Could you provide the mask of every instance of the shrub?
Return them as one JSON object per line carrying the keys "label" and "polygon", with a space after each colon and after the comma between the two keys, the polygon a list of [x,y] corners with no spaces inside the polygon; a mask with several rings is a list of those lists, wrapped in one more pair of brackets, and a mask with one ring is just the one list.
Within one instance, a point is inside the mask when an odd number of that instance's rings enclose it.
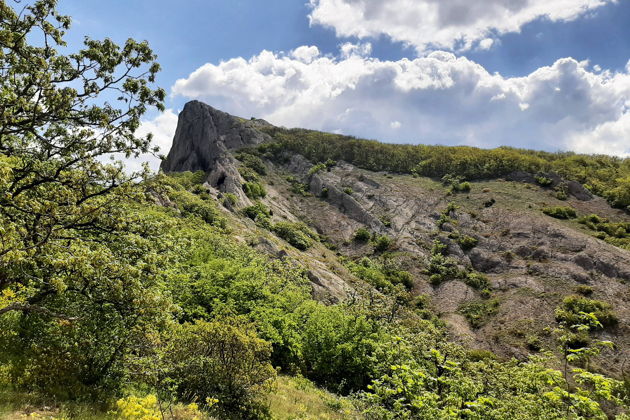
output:
{"label": "shrub", "polygon": [[568,207],[547,207],[542,209],[543,213],[549,216],[559,219],[572,219],[577,217],[577,214],[574,208]]}
{"label": "shrub", "polygon": [[309,228],[302,223],[280,222],[273,226],[273,231],[280,237],[296,248],[303,251],[309,248],[312,244],[316,236]]}
{"label": "shrub", "polygon": [[610,304],[597,300],[587,298],[583,296],[574,295],[566,297],[561,304],[556,310],[555,315],[557,321],[563,323],[570,328],[579,325],[584,324],[585,315],[591,314],[595,316],[603,328],[611,327],[617,324],[618,320],[616,316],[612,311]]}
{"label": "shrub", "polygon": [[326,306],[319,303],[311,302],[300,308],[298,315],[302,320],[301,329],[303,334],[302,351],[305,362],[305,375],[315,381],[337,392],[347,393],[364,389],[370,382],[377,363],[375,352],[381,340],[375,323],[362,315],[352,314],[344,308],[339,306]]}
{"label": "shrub", "polygon": [[177,393],[181,400],[189,402],[198,402],[203,405],[207,405],[207,401],[219,400],[211,409],[224,418],[236,415],[240,418],[254,418],[256,412],[264,412],[262,397],[271,385],[277,373],[270,363],[271,345],[257,336],[254,328],[238,319],[228,319],[215,322],[197,321],[191,324],[184,324],[175,328],[168,342],[165,354],[165,361],[168,377],[173,381]]}
{"label": "shrub", "polygon": [[297,181],[291,183],[290,191],[301,196],[306,197],[311,195],[308,190],[309,190],[309,185],[304,183],[298,182]]}
{"label": "shrub", "polygon": [[393,243],[392,239],[385,235],[380,235],[376,238],[374,247],[377,252],[384,252],[388,250],[392,245]]}
{"label": "shrub", "polygon": [[471,287],[478,290],[484,290],[489,288],[489,282],[487,277],[481,273],[473,271],[466,275],[464,282]]}
{"label": "shrub", "polygon": [[347,195],[351,195],[353,192],[352,188],[348,187],[344,187],[346,188],[343,188],[344,193],[349,194]]}
{"label": "shrub", "polygon": [[308,175],[313,175],[317,173],[327,169],[327,165],[324,163],[320,163],[316,165],[315,165],[309,170]]}
{"label": "shrub", "polygon": [[221,227],[225,227],[225,219],[222,218],[219,211],[216,207],[214,201],[207,201],[200,198],[200,197],[186,191],[170,191],[169,196],[175,203],[184,216],[191,216],[198,217],[207,223],[216,226]]}
{"label": "shrub", "polygon": [[243,163],[246,167],[253,169],[257,174],[265,176],[267,174],[267,170],[266,166],[262,160],[257,156],[253,154],[242,151],[234,156]]}
{"label": "shrub", "polygon": [[245,216],[258,223],[269,223],[268,220],[271,216],[271,212],[262,202],[258,201],[254,205],[246,207],[242,211]]}
{"label": "shrub", "polygon": [[258,182],[260,178],[259,177],[257,173],[252,169],[248,167],[244,166],[238,167],[238,171],[241,176],[245,181],[252,182]]}
{"label": "shrub", "polygon": [[231,193],[224,193],[223,196],[223,203],[228,205],[233,206],[238,202],[238,198],[235,194]]}
{"label": "shrub", "polygon": [[473,248],[478,245],[478,241],[476,238],[466,235],[462,235],[458,240],[458,242],[462,249],[467,250],[469,250]]}
{"label": "shrub", "polygon": [[371,236],[371,234],[369,230],[363,227],[362,227],[358,229],[357,229],[354,235],[353,239],[358,242],[366,242],[370,240]]}
{"label": "shrub", "polygon": [[202,185],[205,181],[206,173],[203,171],[198,171],[194,172],[188,171],[183,172],[177,172],[169,173],[168,176],[171,180],[173,180],[178,184],[184,189],[188,190],[192,189],[196,185]]}
{"label": "shrub", "polygon": [[325,187],[321,189],[320,196],[320,197],[324,199],[328,198],[329,194],[329,189]]}
{"label": "shrub", "polygon": [[246,182],[242,187],[247,197],[251,199],[263,198],[267,195],[265,189],[259,182]]}
{"label": "shrub", "polygon": [[591,286],[581,285],[579,286],[577,286],[575,290],[576,292],[577,293],[583,296],[589,296],[593,294],[594,290]]}
{"label": "shrub", "polygon": [[564,201],[568,199],[568,195],[565,191],[561,190],[558,190],[555,195],[558,200],[560,200]]}
{"label": "shrub", "polygon": [[542,176],[536,176],[535,179],[539,186],[547,187],[550,186],[553,182],[553,180],[544,176],[540,175]]}
{"label": "shrub", "polygon": [[496,299],[492,299],[488,300],[475,301],[466,303],[459,308],[459,312],[466,317],[470,324],[474,328],[479,328],[485,324],[491,316],[496,314],[500,305],[499,301]]}

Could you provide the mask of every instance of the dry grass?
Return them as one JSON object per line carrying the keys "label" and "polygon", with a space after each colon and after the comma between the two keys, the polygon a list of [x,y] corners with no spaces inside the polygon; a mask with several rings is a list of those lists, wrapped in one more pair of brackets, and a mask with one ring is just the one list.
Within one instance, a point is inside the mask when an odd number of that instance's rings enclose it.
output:
{"label": "dry grass", "polygon": [[273,418],[279,420],[322,420],[355,419],[361,418],[349,400],[317,388],[307,379],[282,376],[278,378],[276,390],[270,395],[269,400],[270,407]]}

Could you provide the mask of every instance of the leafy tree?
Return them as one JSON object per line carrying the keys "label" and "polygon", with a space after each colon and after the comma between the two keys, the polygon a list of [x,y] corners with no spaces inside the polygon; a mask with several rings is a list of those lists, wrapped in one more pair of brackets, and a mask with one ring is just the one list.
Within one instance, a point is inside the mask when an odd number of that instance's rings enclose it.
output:
{"label": "leafy tree", "polygon": [[170,259],[156,257],[166,247],[174,247],[167,235],[156,235],[157,222],[148,215],[135,215],[128,202],[144,202],[144,193],[130,183],[140,174],[125,175],[121,164],[102,164],[102,159],[113,154],[130,157],[150,151],[151,136],[135,136],[142,115],[151,107],[163,109],[164,90],[152,87],[159,66],[147,43],[128,40],[122,48],[108,39],[101,41],[86,39],[82,50],[65,55],[58,52],[65,47],[64,36],[71,19],[56,12],[56,0],[37,0],[17,11],[6,2],[0,4],[0,234],[0,294],[5,297],[0,308],[0,320],[5,330],[17,333],[2,335],[3,359],[9,358],[16,383],[68,396],[120,387],[123,374],[121,361],[137,339],[159,325],[159,319],[168,314],[168,302],[155,286],[163,276],[161,269]]}

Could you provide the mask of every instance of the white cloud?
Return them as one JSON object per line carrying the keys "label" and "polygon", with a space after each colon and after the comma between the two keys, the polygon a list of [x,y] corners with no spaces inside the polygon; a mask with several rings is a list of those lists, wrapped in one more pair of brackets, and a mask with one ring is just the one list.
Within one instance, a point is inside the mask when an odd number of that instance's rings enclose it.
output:
{"label": "white cloud", "polygon": [[[153,133],[153,138],[152,145],[160,148],[159,154],[167,154],[171,147],[177,124],[178,116],[172,109],[168,109],[152,119],[143,121],[136,132],[136,136],[144,136],[149,133]],[[128,171],[136,171],[140,170],[143,163],[147,162],[153,171],[157,172],[161,163],[160,159],[152,154],[143,154],[139,158],[129,159],[122,159],[124,162]]]}
{"label": "white cloud", "polygon": [[175,84],[172,89],[174,95],[203,100],[216,107],[243,117],[257,116],[279,125],[317,129],[391,141],[433,144],[465,144],[489,147],[504,145],[550,150],[569,150],[623,155],[628,154],[630,109],[630,72],[613,73],[609,71],[595,73],[588,70],[588,63],[565,58],[523,77],[507,78],[489,72],[471,60],[441,51],[414,60],[384,61],[353,54],[337,58],[311,54],[312,60],[296,59],[296,53],[280,54],[264,51],[250,59],[238,58],[216,64],[206,64]]}
{"label": "white cloud", "polygon": [[492,38],[486,38],[479,41],[478,48],[478,49],[483,50],[487,50],[491,49],[495,42]]}
{"label": "white cloud", "polygon": [[455,50],[472,48],[476,41],[486,40],[489,36],[518,31],[526,24],[540,18],[546,18],[553,21],[566,21],[575,19],[603,5],[617,2],[617,0],[409,0],[309,0],[312,10],[309,17],[311,23],[333,28],[338,36],[363,38],[384,35],[414,47],[420,52],[430,48],[438,48]]}
{"label": "white cloud", "polygon": [[341,45],[340,48],[341,56],[344,58],[348,58],[355,55],[363,57],[369,57],[372,51],[372,47],[371,43],[363,43],[355,44],[348,42]]}

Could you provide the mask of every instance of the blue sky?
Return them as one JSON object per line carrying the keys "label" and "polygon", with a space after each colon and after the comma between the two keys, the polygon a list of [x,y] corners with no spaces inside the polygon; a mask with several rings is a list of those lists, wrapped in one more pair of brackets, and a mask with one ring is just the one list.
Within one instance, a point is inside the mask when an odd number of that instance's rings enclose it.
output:
{"label": "blue sky", "polygon": [[504,144],[530,148],[624,155],[630,154],[630,24],[630,0],[488,0],[484,2],[467,2],[460,0],[388,0],[185,0],[178,2],[163,0],[60,0],[60,11],[72,16],[75,22],[67,38],[72,47],[80,45],[84,35],[96,38],[110,37],[120,42],[129,37],[150,42],[164,68],[157,81],[170,92],[165,116],[152,114],[143,129],[154,131],[164,150],[169,146],[177,112],[188,99],[200,99],[229,112],[266,118],[279,125],[301,126],[399,142],[461,144],[493,147]]}

